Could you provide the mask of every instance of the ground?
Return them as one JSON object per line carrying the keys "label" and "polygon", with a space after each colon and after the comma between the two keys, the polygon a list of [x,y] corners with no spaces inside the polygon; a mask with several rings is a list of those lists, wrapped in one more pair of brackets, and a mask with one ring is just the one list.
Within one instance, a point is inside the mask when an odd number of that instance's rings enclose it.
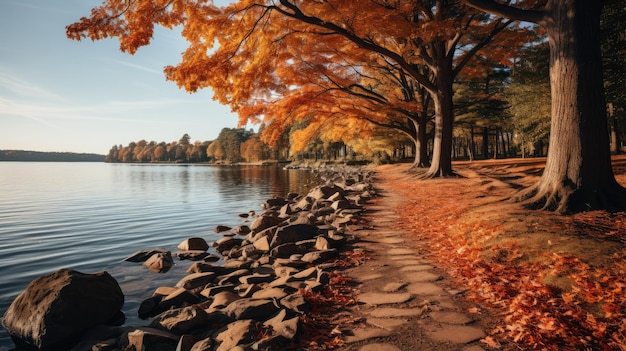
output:
{"label": "ground", "polygon": [[[542,171],[546,159],[514,159],[454,163],[458,178],[423,180],[408,172],[408,165],[384,165],[376,168],[376,185],[381,195],[369,203],[363,225],[355,233],[359,241],[356,247],[362,254],[359,265],[344,272],[351,279],[356,302],[333,317],[339,326],[334,332],[346,341],[340,349],[365,351],[422,350],[489,350],[493,349],[530,350],[626,350],[626,213],[589,212],[566,216],[544,211],[524,209],[520,204],[510,200],[519,190],[536,182]],[[614,157],[614,169],[618,182],[626,187],[626,156]]]}

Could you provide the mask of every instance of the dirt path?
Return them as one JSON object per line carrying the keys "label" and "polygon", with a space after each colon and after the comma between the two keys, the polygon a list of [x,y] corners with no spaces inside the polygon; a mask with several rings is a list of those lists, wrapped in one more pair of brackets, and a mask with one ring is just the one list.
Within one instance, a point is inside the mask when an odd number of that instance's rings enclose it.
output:
{"label": "dirt path", "polygon": [[[339,349],[348,351],[473,350],[518,349],[530,344],[544,345],[551,350],[593,349],[600,345],[619,345],[626,339],[622,319],[626,314],[622,258],[626,256],[626,213],[609,213],[597,211],[569,216],[558,216],[551,212],[526,210],[520,204],[508,200],[520,190],[536,182],[543,170],[544,159],[457,162],[454,167],[461,177],[421,181],[408,174],[406,165],[378,166],[376,186],[381,195],[367,204],[366,225],[355,233],[359,240],[357,247],[365,251],[368,259],[361,265],[347,270],[347,275],[355,279],[358,303],[349,308],[340,331],[347,343]],[[617,181],[626,186],[626,155],[612,159]],[[469,299],[487,304],[481,306],[470,304]],[[597,276],[606,277],[599,286]]]}
{"label": "dirt path", "polygon": [[346,345],[343,350],[375,351],[418,350],[453,350],[474,351],[483,350],[479,339],[484,338],[493,318],[485,315],[480,307],[469,304],[464,298],[465,289],[449,278],[443,270],[436,267],[426,258],[427,254],[420,249],[425,243],[416,241],[400,227],[401,219],[397,211],[398,206],[406,200],[400,189],[389,188],[388,183],[381,179],[378,183],[380,196],[368,204],[366,219],[370,224],[356,233],[359,239],[357,247],[365,251],[368,258],[363,265],[350,269],[346,273],[358,282],[357,304],[349,310],[356,323],[348,330],[344,331]]}

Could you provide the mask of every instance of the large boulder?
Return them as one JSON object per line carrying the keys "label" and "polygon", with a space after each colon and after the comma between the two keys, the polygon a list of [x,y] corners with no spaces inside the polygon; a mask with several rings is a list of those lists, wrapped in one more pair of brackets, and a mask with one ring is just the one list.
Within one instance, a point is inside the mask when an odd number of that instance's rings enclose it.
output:
{"label": "large boulder", "polygon": [[68,269],[62,269],[53,273],[36,278],[27,287],[13,302],[4,315],[2,323],[4,327],[17,343],[25,342],[40,349],[57,349],[66,345],[82,333],[97,325],[107,323],[117,316],[124,303],[124,296],[116,280],[106,272],[100,272],[93,274],[87,274]]}

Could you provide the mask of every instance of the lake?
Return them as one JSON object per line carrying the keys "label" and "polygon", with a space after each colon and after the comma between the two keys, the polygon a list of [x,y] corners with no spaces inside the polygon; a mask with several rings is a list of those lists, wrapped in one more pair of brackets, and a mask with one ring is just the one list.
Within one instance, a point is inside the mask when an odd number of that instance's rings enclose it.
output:
{"label": "lake", "polygon": [[[178,264],[166,274],[153,273],[141,264],[124,262],[124,258],[138,250],[156,248],[163,248],[174,252],[181,241],[193,236],[203,237],[208,242],[221,238],[212,230],[218,225],[236,226],[245,223],[238,215],[253,210],[260,212],[262,201],[275,196],[285,196],[288,192],[305,193],[319,182],[314,173],[302,170],[286,170],[276,166],[247,166],[166,165],[86,163],[0,162],[0,316],[2,316],[14,298],[35,278],[62,268],[71,268],[88,274],[106,269],[119,282],[126,297],[124,309],[129,324],[142,325],[146,323],[136,318],[137,307],[142,300],[150,296],[155,288],[162,285],[172,286],[183,276],[190,262],[174,260]],[[5,330],[0,327],[0,351],[11,349],[13,344]]]}

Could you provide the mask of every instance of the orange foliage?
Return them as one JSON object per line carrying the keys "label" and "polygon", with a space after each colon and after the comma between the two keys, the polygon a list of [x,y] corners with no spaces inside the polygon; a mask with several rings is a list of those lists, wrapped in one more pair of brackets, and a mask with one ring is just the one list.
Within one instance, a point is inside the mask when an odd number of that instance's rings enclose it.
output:
{"label": "orange foliage", "polygon": [[[118,37],[121,50],[133,54],[139,47],[149,44],[155,25],[167,27],[182,26],[182,35],[190,42],[180,64],[164,68],[167,78],[190,92],[209,87],[214,91],[214,98],[240,114],[240,125],[262,121],[268,126],[263,140],[272,144],[278,140],[278,135],[294,122],[313,116],[321,121],[347,118],[374,121],[409,132],[411,128],[404,124],[411,115],[424,109],[415,87],[419,86],[434,96],[438,93],[437,78],[442,69],[454,70],[446,73],[456,74],[461,67],[441,66],[442,61],[455,59],[463,65],[463,55],[458,55],[458,48],[469,49],[469,55],[473,55],[472,47],[499,30],[501,20],[476,20],[478,12],[463,5],[424,1],[288,1],[239,0],[220,9],[209,0],[104,0],[103,5],[93,9],[91,15],[67,27],[67,36],[73,39]],[[495,61],[506,62],[507,50],[500,50]],[[363,123],[351,127],[364,127]]]}

